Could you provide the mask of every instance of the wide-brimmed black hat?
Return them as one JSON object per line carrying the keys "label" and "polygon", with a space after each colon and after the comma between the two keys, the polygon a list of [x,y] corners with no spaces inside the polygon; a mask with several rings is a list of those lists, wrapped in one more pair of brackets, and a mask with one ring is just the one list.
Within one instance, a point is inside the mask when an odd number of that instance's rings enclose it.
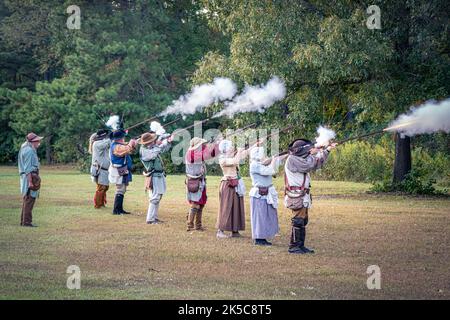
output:
{"label": "wide-brimmed black hat", "polygon": [[101,140],[109,136],[110,134],[110,130],[105,129],[101,129],[96,132],[96,138],[97,140]]}
{"label": "wide-brimmed black hat", "polygon": [[314,143],[312,141],[305,139],[297,139],[290,143],[288,149],[290,154],[293,155],[303,157],[307,156],[312,148],[314,147]]}

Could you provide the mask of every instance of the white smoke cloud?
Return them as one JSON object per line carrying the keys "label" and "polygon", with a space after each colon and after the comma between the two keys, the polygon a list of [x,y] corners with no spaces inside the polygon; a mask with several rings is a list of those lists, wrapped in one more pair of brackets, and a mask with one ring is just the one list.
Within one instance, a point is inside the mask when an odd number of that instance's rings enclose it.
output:
{"label": "white smoke cloud", "polygon": [[317,128],[318,137],[316,138],[316,142],[315,146],[318,147],[325,147],[329,145],[330,141],[336,137],[336,133],[332,130],[328,128],[321,126],[319,126],[318,130]]}
{"label": "white smoke cloud", "polygon": [[191,92],[182,96],[171,104],[165,111],[161,113],[161,116],[166,116],[172,114],[180,114],[184,115],[189,114],[193,114],[214,103],[231,99],[237,93],[237,86],[233,81],[227,78],[218,77],[211,83],[194,86]]}
{"label": "white smoke cloud", "polygon": [[111,129],[115,130],[119,129],[120,123],[120,119],[118,115],[112,115],[114,116],[110,116],[110,117],[106,123],[106,126],[111,128]]}
{"label": "white smoke cloud", "polygon": [[433,101],[429,101],[417,107],[412,107],[408,113],[400,116],[394,121],[393,121],[390,126],[384,130],[388,131],[396,131],[404,135],[413,136],[418,134],[433,133],[439,131],[450,132],[450,98],[439,102]]}
{"label": "white smoke cloud", "polygon": [[225,108],[214,116],[215,117],[226,115],[231,118],[237,113],[250,112],[256,112],[254,111],[262,112],[276,102],[284,99],[286,93],[286,89],[283,81],[277,77],[272,77],[265,85],[253,86],[248,85],[244,88],[243,93],[233,99],[233,101],[225,103]]}
{"label": "white smoke cloud", "polygon": [[156,121],[152,121],[150,125],[150,131],[156,132],[155,133],[159,136],[160,136],[166,133],[166,131],[160,123]]}

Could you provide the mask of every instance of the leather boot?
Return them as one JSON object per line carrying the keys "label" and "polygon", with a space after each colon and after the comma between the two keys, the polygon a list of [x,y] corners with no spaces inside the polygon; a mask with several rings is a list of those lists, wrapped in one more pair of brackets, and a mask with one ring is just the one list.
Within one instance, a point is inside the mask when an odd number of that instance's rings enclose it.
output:
{"label": "leather boot", "polygon": [[121,214],[130,214],[130,212],[125,211],[123,208],[124,195],[117,195],[120,196],[119,209]]}
{"label": "leather boot", "polygon": [[195,230],[202,231],[204,231],[205,230],[202,225],[202,216],[203,208],[199,208],[195,216]]}
{"label": "leather boot", "polygon": [[300,248],[306,253],[314,253],[315,251],[304,246],[306,234],[306,229],[304,226],[300,228],[300,234],[301,242],[302,244]]}
{"label": "leather boot", "polygon": [[123,195],[117,194],[115,196],[114,202],[113,213],[114,215],[118,215],[122,214],[120,208],[120,202],[123,201]]}
{"label": "leather boot", "polygon": [[310,253],[314,253],[314,251],[304,246],[306,234],[305,223],[305,219],[301,218],[292,218],[292,222],[291,241],[289,247],[289,253],[302,254]]}
{"label": "leather boot", "polygon": [[199,210],[195,208],[191,208],[187,216],[187,231],[193,231],[194,229],[194,219],[198,211]]}
{"label": "leather boot", "polygon": [[291,231],[291,236],[288,253],[301,254],[305,254],[306,252],[300,247],[304,246],[304,242],[301,241],[305,239],[301,235],[301,230],[302,226],[304,229],[304,219],[300,218],[293,218],[291,223],[292,224]]}

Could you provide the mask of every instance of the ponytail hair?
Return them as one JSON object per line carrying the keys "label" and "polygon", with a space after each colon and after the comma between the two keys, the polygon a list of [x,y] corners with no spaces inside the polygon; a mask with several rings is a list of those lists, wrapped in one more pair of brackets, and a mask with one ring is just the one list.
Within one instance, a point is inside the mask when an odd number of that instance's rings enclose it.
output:
{"label": "ponytail hair", "polygon": [[97,136],[97,134],[95,133],[91,135],[89,139],[89,143],[88,152],[90,154],[92,154],[93,150],[92,151],[93,143],[94,143]]}

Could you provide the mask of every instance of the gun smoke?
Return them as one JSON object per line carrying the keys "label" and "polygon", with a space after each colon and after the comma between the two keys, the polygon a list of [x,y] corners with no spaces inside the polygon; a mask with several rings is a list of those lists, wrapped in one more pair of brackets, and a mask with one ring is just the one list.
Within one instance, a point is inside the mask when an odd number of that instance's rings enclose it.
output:
{"label": "gun smoke", "polygon": [[419,134],[427,134],[442,131],[448,133],[450,132],[450,98],[439,102],[433,101],[429,101],[417,107],[412,107],[408,113],[400,116],[394,121],[391,123],[390,127],[386,128],[385,131],[397,131],[403,135],[412,136]]}
{"label": "gun smoke", "polygon": [[218,77],[211,83],[194,86],[191,92],[180,97],[169,106],[165,111],[161,113],[161,116],[166,116],[172,114],[183,114],[181,115],[193,114],[212,104],[231,99],[237,93],[237,86],[233,81],[227,78]]}
{"label": "gun smoke", "polygon": [[264,110],[271,106],[276,102],[284,99],[286,93],[286,89],[283,81],[277,77],[272,77],[265,85],[253,86],[246,85],[243,91],[243,93],[233,99],[233,101],[225,103],[225,108],[214,116],[215,117],[226,115],[231,118],[237,113],[252,112],[256,111],[260,112],[264,112]]}
{"label": "gun smoke", "polygon": [[150,125],[150,131],[154,132],[159,136],[160,136],[166,133],[166,131],[160,123],[156,121],[152,121]]}
{"label": "gun smoke", "polygon": [[318,136],[316,139],[315,147],[325,147],[329,145],[330,141],[336,137],[336,133],[332,130],[323,126],[319,126],[319,128],[317,130]]}

